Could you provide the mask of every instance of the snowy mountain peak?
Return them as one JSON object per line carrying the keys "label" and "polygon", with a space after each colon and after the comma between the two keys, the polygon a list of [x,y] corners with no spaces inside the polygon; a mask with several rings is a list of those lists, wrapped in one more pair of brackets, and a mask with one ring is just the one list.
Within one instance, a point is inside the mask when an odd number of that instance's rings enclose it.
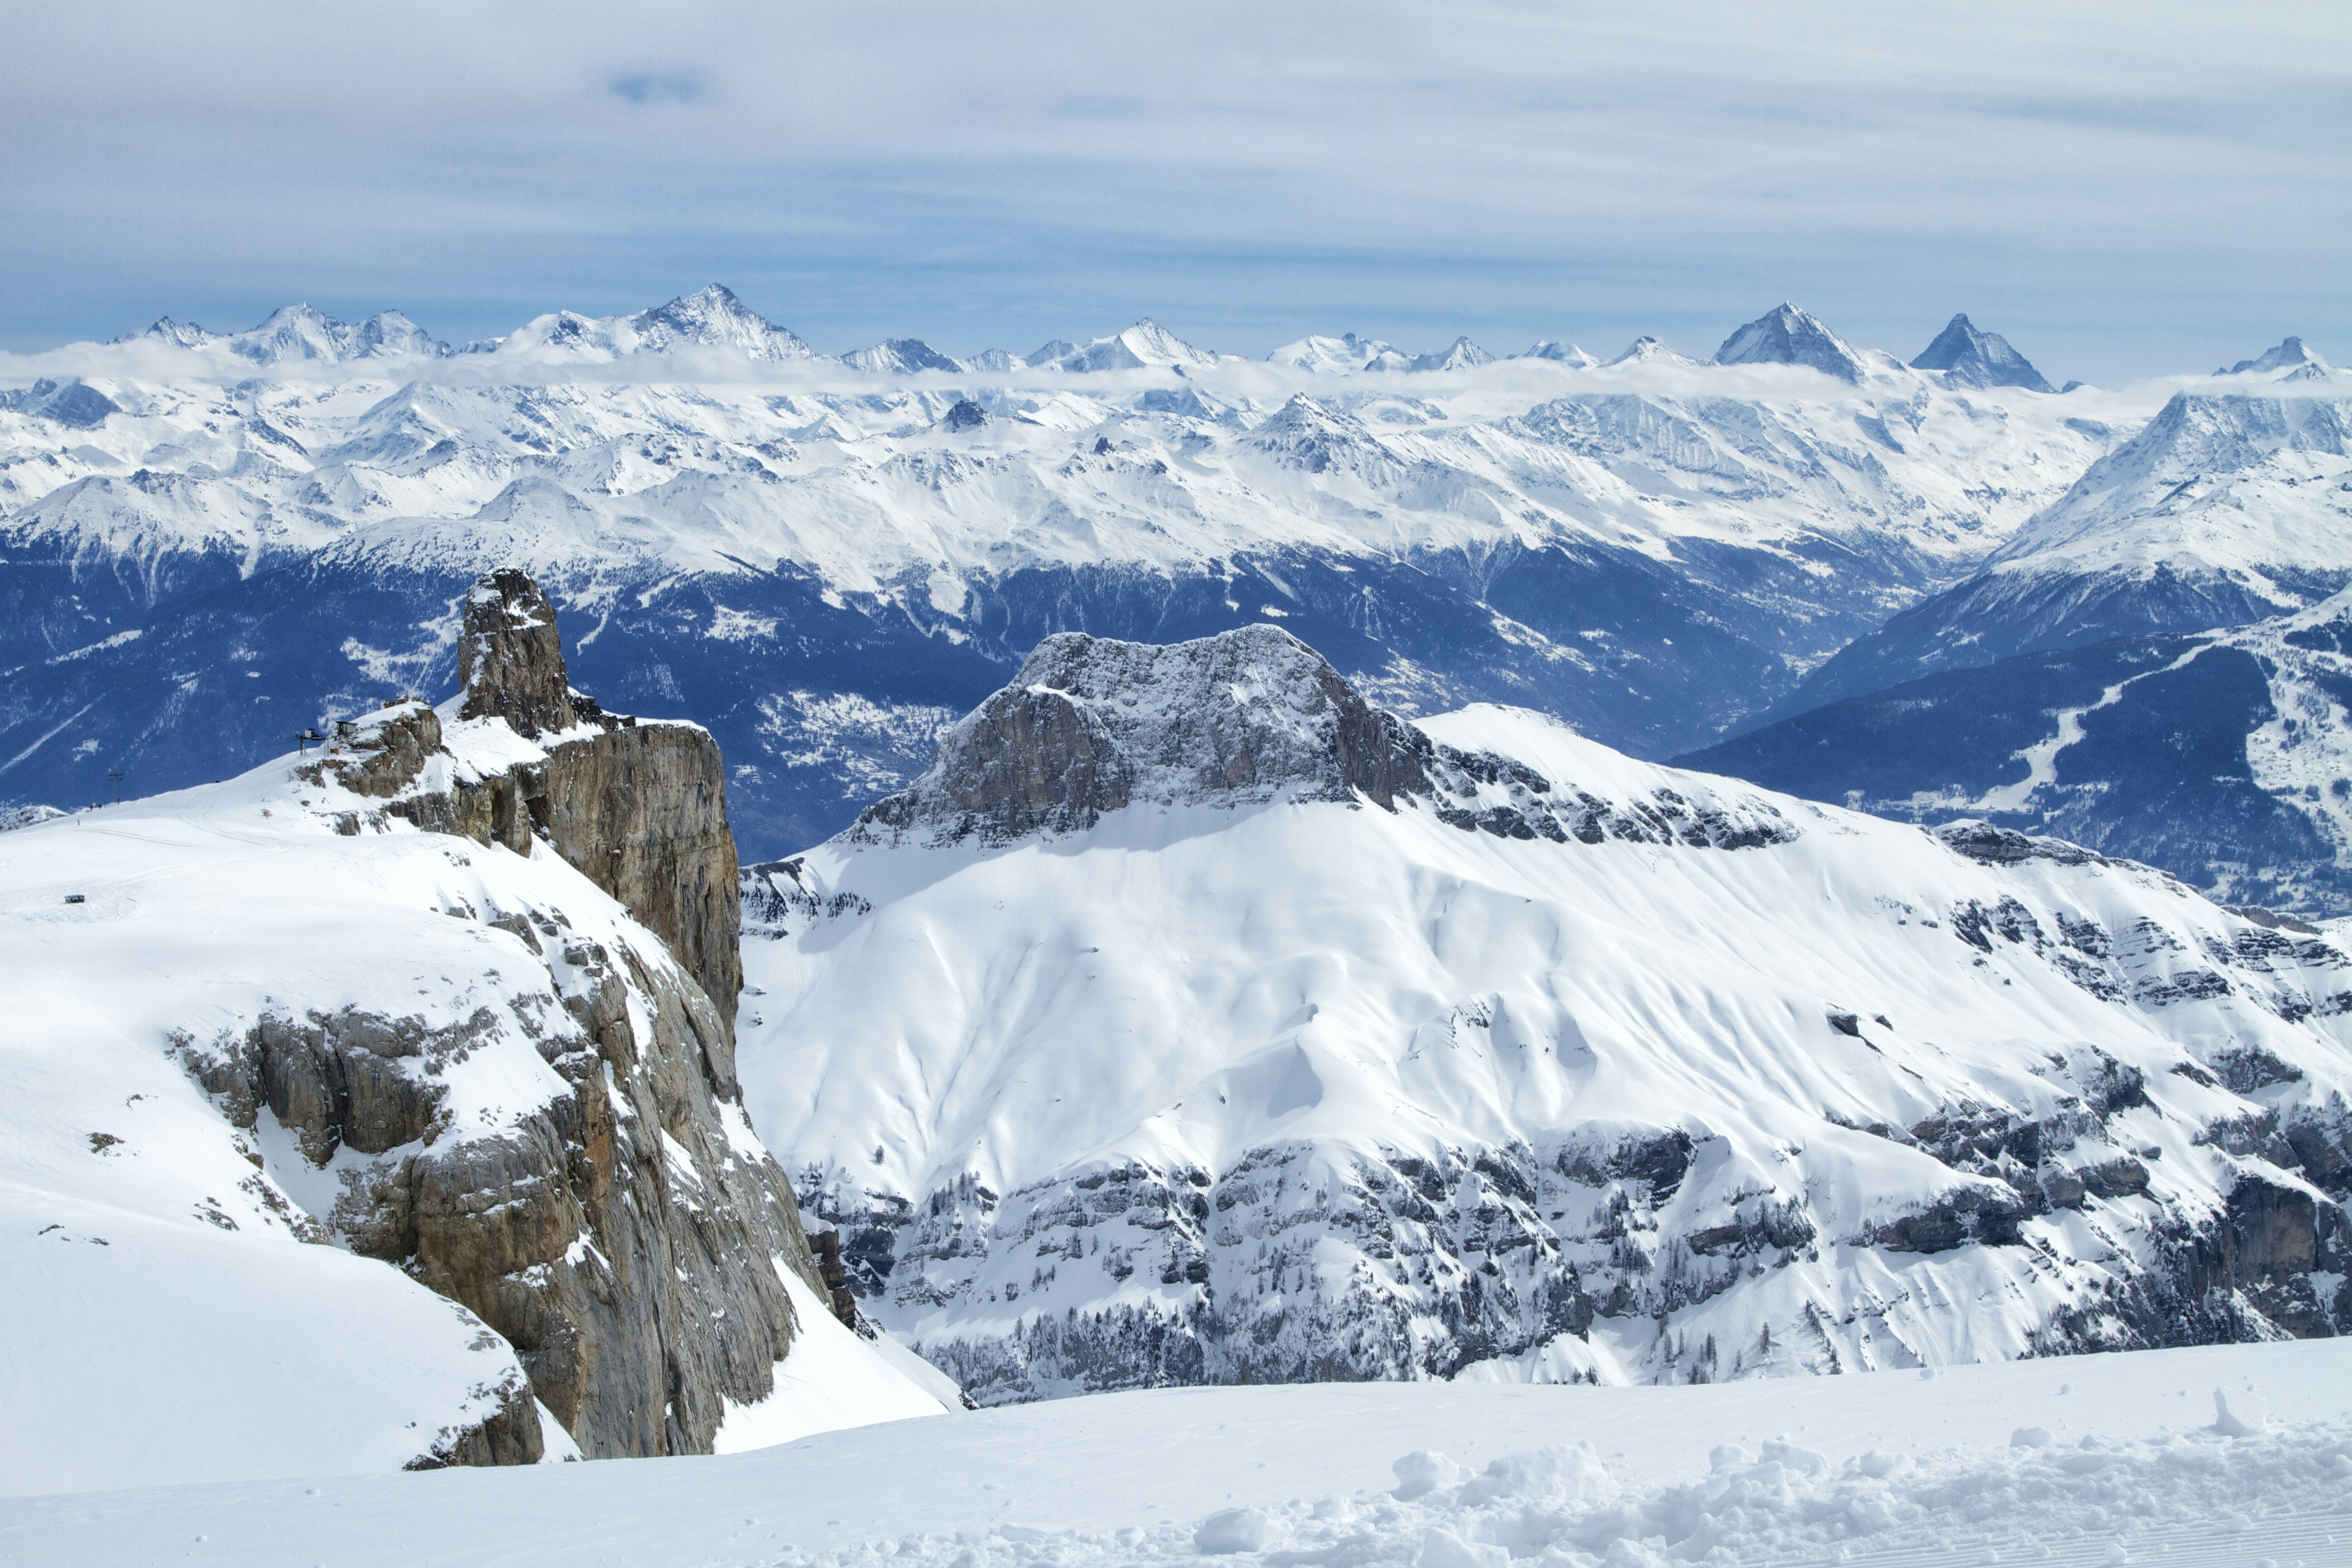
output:
{"label": "snowy mountain peak", "polygon": [[178,346],[200,348],[215,342],[224,343],[236,357],[264,365],[306,361],[330,364],[383,358],[446,356],[451,351],[398,310],[384,311],[357,322],[343,322],[304,302],[279,308],[256,328],[231,335],[214,334],[194,325],[161,320],[139,337],[157,338]]}
{"label": "snowy mountain peak", "polygon": [[221,338],[224,334],[213,332],[195,323],[176,321],[165,315],[142,331],[116,338],[111,342],[119,344],[152,340],[180,348],[200,348]]}
{"label": "snowy mountain peak", "polygon": [[1695,366],[1702,363],[1668,348],[1656,337],[1645,334],[1638,338],[1616,357],[1607,362],[1608,367],[1633,364],[1662,363]]}
{"label": "snowy mountain peak", "polygon": [[1912,368],[1944,372],[1953,383],[1980,387],[2016,386],[2047,394],[2054,390],[2047,379],[2001,336],[1975,329],[1965,313],[1956,314],[1933,342],[1910,363]]}
{"label": "snowy mountain peak", "polygon": [[730,289],[718,283],[633,315],[593,319],[567,310],[539,316],[495,345],[495,352],[506,354],[547,353],[593,360],[606,360],[642,353],[668,353],[693,348],[730,349],[758,362],[773,363],[813,358],[814,351],[799,336],[751,310]]}
{"label": "snowy mountain peak", "polygon": [[1312,335],[1278,348],[1267,356],[1268,363],[1311,370],[1325,374],[1341,374],[1371,369],[1405,369],[1411,359],[1382,340],[1363,338],[1351,331],[1337,337]]}
{"label": "snowy mountain peak", "polygon": [[1444,352],[1416,355],[1408,367],[1414,371],[1453,371],[1472,368],[1493,363],[1494,356],[1474,342],[1465,335],[1461,335]]}
{"label": "snowy mountain peak", "polygon": [[722,285],[715,283],[630,319],[639,339],[633,353],[663,353],[688,346],[740,348],[754,360],[777,361],[813,357],[809,346],[793,333],[771,322],[743,305],[739,298]]}
{"label": "snowy mountain peak", "polygon": [[1389,470],[1402,466],[1401,458],[1359,419],[1299,394],[1249,433],[1249,445],[1293,469],[1318,474],[1338,469],[1361,473]]}
{"label": "snowy mountain peak", "polygon": [[[918,338],[892,339],[842,356],[845,363],[856,370],[886,374],[908,374],[928,370],[958,372],[965,368],[958,361],[935,350]],[[1008,366],[982,368],[1012,368]]]}
{"label": "snowy mountain peak", "polygon": [[1542,339],[1514,358],[1539,359],[1570,364],[1580,368],[1590,368],[1599,365],[1601,362],[1594,356],[1572,342]]}
{"label": "snowy mountain peak", "polygon": [[1401,791],[1425,788],[1428,742],[1408,725],[1371,708],[1321,656],[1279,627],[1256,624],[1194,641],[1162,647],[1060,633],[1041,642],[1012,681],[940,737],[932,766],[908,791],[868,808],[850,833],[866,841],[1006,842],[1030,835],[1083,831],[1107,814],[1137,805],[1237,806],[1281,798],[1347,801],[1359,795],[1386,807]]}
{"label": "snowy mountain peak", "polygon": [[2269,374],[2284,371],[2290,374],[2279,379],[2316,379],[2328,374],[2330,368],[2325,360],[2305,347],[2299,337],[2290,335],[2260,356],[2239,362],[2225,371],[2217,370],[2216,374]]}
{"label": "snowy mountain peak", "polygon": [[1029,367],[1083,372],[1130,370],[1150,367],[1208,367],[1218,363],[1219,355],[1192,346],[1148,317],[1118,334],[1094,339],[1081,348],[1055,339],[1026,358]]}
{"label": "snowy mountain peak", "polygon": [[1852,384],[1862,378],[1862,361],[1856,352],[1812,315],[1786,302],[1738,329],[1719,348],[1715,357],[1717,364],[1785,363],[1807,366]]}

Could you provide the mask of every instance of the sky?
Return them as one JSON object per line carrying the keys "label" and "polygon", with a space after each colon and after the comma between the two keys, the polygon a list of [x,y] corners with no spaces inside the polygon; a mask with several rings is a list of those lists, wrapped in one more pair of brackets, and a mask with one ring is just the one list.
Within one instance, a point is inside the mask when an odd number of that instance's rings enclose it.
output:
{"label": "sky", "polygon": [[1916,355],[1955,310],[2008,336],[2055,381],[2210,370],[2296,333],[2337,363],[2352,361],[2352,5],[2290,3],[1647,4],[1128,3],[480,4],[356,7],[306,0],[201,5],[0,5],[0,348],[25,352],[132,331],[163,315],[236,331],[299,299],[346,319],[397,308],[451,342],[497,335],[545,310],[633,311],[718,280],[826,353],[911,335],[959,354],[1110,332],[1147,314],[1203,347],[1255,355],[1309,332],[1362,331],[1423,352],[1465,333],[1497,353],[1559,338],[1609,355],[1644,331],[1696,355],[1782,299],[1805,306],[1856,343]]}

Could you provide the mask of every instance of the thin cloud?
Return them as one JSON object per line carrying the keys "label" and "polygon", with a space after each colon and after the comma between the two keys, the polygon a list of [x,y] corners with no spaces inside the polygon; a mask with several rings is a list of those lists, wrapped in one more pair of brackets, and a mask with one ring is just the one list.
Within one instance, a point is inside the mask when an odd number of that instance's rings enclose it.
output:
{"label": "thin cloud", "polygon": [[607,81],[607,91],[625,101],[641,106],[661,103],[688,103],[703,99],[709,91],[709,83],[703,73],[694,68],[657,71],[626,71],[614,74]]}
{"label": "thin cloud", "polygon": [[2337,167],[2352,129],[2352,7],[2291,1],[2229,14],[2202,3],[1990,0],[1961,11],[1808,3],[1601,9],[1531,3],[1365,7],[1360,0],[1138,7],[1047,0],[1011,8],[903,0],[866,7],[779,0],[650,8],[608,0],[491,6],[426,0],[394,15],[261,0],[219,15],[135,0],[104,8],[39,7],[14,20],[0,83],[16,113],[0,153],[0,345],[26,349],[131,330],[159,315],[237,322],[299,297],[347,317],[394,302],[452,340],[491,335],[556,304],[599,315],[642,308],[720,276],[768,314],[830,351],[913,334],[956,352],[1026,345],[1151,313],[1233,349],[1261,353],[1308,331],[1355,331],[1431,348],[1464,331],[1497,352],[1545,337],[1612,349],[1643,331],[1704,349],[1780,298],[1801,298],[1848,337],[1916,350],[1958,309],[2006,335],[2052,375],[2105,381],[2235,361],[2294,330],[2331,358],[2350,361],[2352,189]]}

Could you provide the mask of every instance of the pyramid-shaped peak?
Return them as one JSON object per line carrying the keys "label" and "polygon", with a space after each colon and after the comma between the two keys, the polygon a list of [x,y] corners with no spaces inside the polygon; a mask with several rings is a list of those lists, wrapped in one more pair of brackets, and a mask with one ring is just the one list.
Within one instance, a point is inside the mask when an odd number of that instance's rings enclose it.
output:
{"label": "pyramid-shaped peak", "polygon": [[1999,334],[1977,330],[1965,313],[1957,313],[1931,343],[1911,363],[1912,368],[1944,373],[1951,383],[1979,387],[2014,386],[2042,393],[2055,390],[2038,370]]}
{"label": "pyramid-shaped peak", "polygon": [[2216,371],[2226,374],[2269,374],[2282,371],[2326,374],[2329,368],[2326,361],[2307,348],[2298,336],[2289,335],[2274,347],[2254,358],[2241,361],[2226,371]]}
{"label": "pyramid-shaped peak", "polygon": [[1860,380],[1863,366],[1855,352],[1818,319],[1791,303],[1785,302],[1733,332],[1717,351],[1715,363],[1725,365],[1774,363],[1802,365],[1852,383]]}
{"label": "pyramid-shaped peak", "polygon": [[1416,356],[1407,368],[1415,371],[1448,371],[1473,368],[1492,363],[1494,357],[1465,335],[1459,336],[1445,351]]}

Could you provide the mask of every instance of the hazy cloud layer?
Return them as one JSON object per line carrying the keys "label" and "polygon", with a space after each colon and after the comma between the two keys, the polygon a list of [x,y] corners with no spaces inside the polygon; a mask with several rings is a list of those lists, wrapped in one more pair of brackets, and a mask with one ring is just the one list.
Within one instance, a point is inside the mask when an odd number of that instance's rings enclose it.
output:
{"label": "hazy cloud layer", "polygon": [[234,330],[299,297],[344,316],[398,307],[452,342],[498,333],[544,310],[633,310],[716,279],[829,352],[914,334],[957,353],[1111,331],[1148,312],[1206,346],[1255,353],[1310,331],[1374,332],[1422,350],[1466,331],[1497,353],[1556,336],[1608,354],[1642,331],[1703,355],[1737,322],[1791,297],[1859,342],[1915,353],[1956,309],[2004,333],[2058,379],[2210,368],[2297,331],[2332,359],[2350,360],[2352,200],[2341,168],[2352,134],[2352,16],[2341,5],[1739,5],[900,4],[859,5],[106,5],[12,8],[0,71],[12,112],[0,156],[0,343],[20,350],[134,329],[161,312]]}

